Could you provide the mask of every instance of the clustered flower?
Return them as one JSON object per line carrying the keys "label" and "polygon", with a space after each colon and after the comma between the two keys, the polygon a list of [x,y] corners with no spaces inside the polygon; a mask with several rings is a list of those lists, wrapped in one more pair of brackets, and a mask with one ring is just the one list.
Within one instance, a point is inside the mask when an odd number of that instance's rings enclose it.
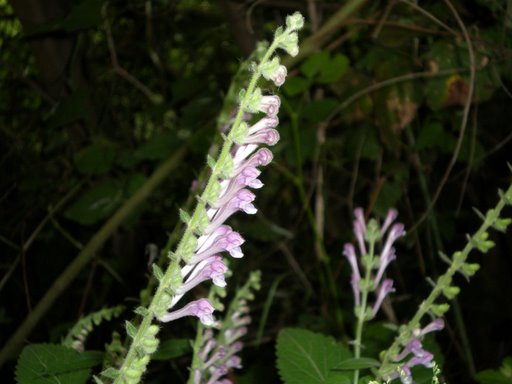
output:
{"label": "clustered flower", "polygon": [[248,332],[247,325],[252,321],[248,314],[249,310],[246,300],[240,300],[237,310],[225,322],[230,325],[226,328],[220,330],[221,334],[215,338],[212,329],[205,329],[203,336],[203,342],[202,347],[199,353],[200,367],[193,371],[194,384],[204,383],[209,384],[231,384],[232,382],[228,379],[223,377],[227,374],[229,370],[234,368],[238,369],[242,368],[241,359],[237,354],[243,347],[243,343],[238,340]]}
{"label": "clustered flower", "polygon": [[438,318],[429,323],[425,328],[414,330],[412,336],[406,343],[401,353],[394,358],[394,362],[399,363],[398,368],[388,377],[385,379],[390,380],[397,378],[400,378],[403,384],[413,384],[413,379],[411,373],[411,368],[415,366],[420,365],[429,368],[433,368],[433,354],[425,350],[422,344],[422,338],[428,333],[441,330],[444,328],[444,321],[442,318]]}
{"label": "clustered flower", "polygon": [[[389,210],[382,226],[379,229],[372,220],[367,226],[362,208],[356,208],[354,211],[355,219],[353,223],[353,228],[359,248],[359,257],[358,259],[354,245],[349,243],[345,244],[343,253],[352,268],[351,283],[356,308],[361,305],[361,297],[362,293],[361,289],[362,279],[359,267],[359,259],[365,269],[371,269],[375,271],[372,276],[369,286],[362,287],[366,290],[374,290],[376,293],[376,298],[371,310],[368,314],[362,314],[368,319],[374,317],[380,308],[383,301],[388,294],[394,291],[392,279],[383,278],[386,269],[392,261],[396,259],[396,253],[393,244],[397,239],[405,235],[404,225],[400,223],[393,224],[399,213],[394,209]],[[385,237],[387,232],[387,236],[385,242],[379,257],[374,260],[368,258],[366,243],[374,243],[377,239]]]}
{"label": "clustered flower", "polygon": [[[255,195],[251,190],[262,188],[263,184],[258,178],[261,172],[258,167],[267,166],[273,159],[272,151],[261,145],[274,146],[279,140],[279,134],[276,128],[279,122],[277,115],[280,105],[280,98],[275,95],[263,95],[258,87],[251,96],[243,116],[248,119],[255,113],[265,113],[264,117],[250,126],[245,120],[232,128],[226,138],[232,145],[230,151],[224,157],[222,153],[216,163],[209,158],[209,164],[213,171],[217,169],[218,177],[207,184],[204,195],[206,205],[200,212],[200,216],[193,235],[186,240],[183,254],[179,255],[185,263],[180,272],[182,283],[176,288],[168,305],[168,309],[174,307],[185,293],[206,280],[211,280],[216,285],[223,288],[226,284],[224,276],[228,269],[219,254],[227,253],[234,258],[244,257],[241,247],[245,240],[240,234],[224,223],[236,212],[241,211],[251,215],[256,213],[257,209],[254,205]],[[215,308],[208,300],[203,298],[189,303],[180,309],[162,314],[158,317],[160,321],[167,322],[186,316],[197,316],[203,324],[210,326],[214,323],[213,313]],[[282,65],[276,65],[273,74],[268,70],[264,73],[278,85],[283,84],[286,71]],[[182,213],[186,222],[191,220],[186,214]]]}

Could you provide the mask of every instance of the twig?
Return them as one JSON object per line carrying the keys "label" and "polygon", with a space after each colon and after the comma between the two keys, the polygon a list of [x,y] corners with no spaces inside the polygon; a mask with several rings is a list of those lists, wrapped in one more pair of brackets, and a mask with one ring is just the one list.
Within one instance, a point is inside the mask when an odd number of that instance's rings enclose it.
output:
{"label": "twig", "polygon": [[396,3],[397,0],[389,0],[387,5],[382,16],[371,35],[372,39],[377,39],[384,25],[384,24],[388,18],[391,11]]}
{"label": "twig", "polygon": [[[11,266],[0,282],[0,292],[14,271],[21,260],[22,253],[26,253],[29,249],[33,242],[47,223],[55,213],[59,211],[75,194],[81,187],[85,182],[84,180],[70,190],[62,199],[58,201],[54,209],[50,206],[48,209],[48,213],[42,221],[38,225],[24,244],[20,247],[16,247],[20,252],[15,260],[11,264]],[[6,239],[11,244],[15,244]]]}
{"label": "twig", "polygon": [[109,22],[107,16],[107,4],[102,9],[102,15],[104,19],[104,26],[108,47],[110,54],[111,58],[111,62],[114,72],[123,78],[144,94],[150,101],[155,102],[159,99],[157,95],[120,65],[118,60],[117,53],[115,47],[115,43],[112,34]]}
{"label": "twig", "polygon": [[408,0],[399,0],[402,2],[408,5],[424,15],[425,16],[436,23],[437,24],[441,26],[455,36],[458,36],[458,33],[440,20],[432,14],[416,4]]}
{"label": "twig", "polygon": [[467,45],[470,68],[470,77],[467,98],[464,108],[462,120],[459,134],[453,154],[442,178],[439,184],[430,204],[417,222],[408,230],[411,232],[417,228],[428,216],[436,203],[445,184],[454,166],[459,154],[466,129],[470,110],[474,92],[476,72],[476,64],[475,57],[471,41],[467,30],[457,11],[453,6],[449,0],[444,0],[446,4],[453,14],[462,31],[465,40]]}

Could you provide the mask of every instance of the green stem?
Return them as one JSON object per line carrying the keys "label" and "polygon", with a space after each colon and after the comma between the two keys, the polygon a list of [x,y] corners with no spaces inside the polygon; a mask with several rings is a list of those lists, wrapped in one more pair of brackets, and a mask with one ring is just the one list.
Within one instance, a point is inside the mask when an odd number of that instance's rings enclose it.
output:
{"label": "green stem", "polygon": [[[362,292],[361,305],[358,310],[357,316],[356,337],[354,345],[354,357],[357,359],[361,357],[361,353],[362,339],[364,323],[366,321],[367,303],[368,299],[369,289],[371,278],[372,267],[374,260],[374,248],[375,244],[373,240],[369,244],[369,265],[365,266],[365,275],[361,290]],[[355,370],[353,383],[357,384],[359,380],[359,370]]]}
{"label": "green stem", "polygon": [[[414,330],[418,328],[423,317],[432,307],[437,299],[442,295],[443,289],[449,285],[456,272],[460,271],[465,263],[470,252],[476,248],[476,244],[481,237],[496,222],[487,216],[481,226],[469,240],[457,258],[453,258],[450,266],[445,273],[438,278],[436,285],[432,290],[428,297],[421,303],[414,317],[410,320],[408,324],[401,327],[400,332],[389,349],[385,353],[379,373],[381,379],[384,373],[382,368],[386,369],[394,357],[398,355],[402,343],[408,340],[412,334]],[[501,212],[508,202],[502,197],[494,209],[496,217],[500,217]],[[512,186],[510,186],[505,195],[512,196]]]}
{"label": "green stem", "polygon": [[0,352],[0,367],[9,358],[14,356],[18,351],[29,334],[58,298],[86,265],[90,262],[98,251],[123,222],[133,211],[137,207],[148,198],[148,197],[156,188],[180,163],[186,152],[186,148],[182,147],[160,166],[155,171],[151,176],[139,189],[135,194],[131,196],[99,230],[91,239],[83,249],[60,275],[40,300],[33,310],[25,319]]}
{"label": "green stem", "polygon": [[[145,336],[155,317],[154,313],[156,312],[161,302],[164,295],[169,288],[176,288],[171,286],[171,282],[173,269],[179,265],[179,259],[176,261],[171,261],[158,286],[148,308],[148,314],[144,316],[137,330],[124,361],[120,369],[121,374],[114,380],[114,384],[122,384],[124,380],[124,373],[133,367],[139,349]],[[187,243],[190,237],[194,236],[195,224],[200,220],[200,216],[206,205],[206,197],[221,173],[223,166],[219,160],[213,168],[210,177],[193,213],[175,252],[178,257],[182,254]],[[259,67],[253,75],[240,106],[231,129],[236,130],[240,125],[247,106],[254,91],[261,75]],[[218,158],[222,159],[229,155],[232,145],[231,140],[225,140]],[[260,62],[260,66],[266,63],[274,52],[279,42],[275,40],[270,47]],[[196,339],[196,343],[201,343],[200,335]]]}

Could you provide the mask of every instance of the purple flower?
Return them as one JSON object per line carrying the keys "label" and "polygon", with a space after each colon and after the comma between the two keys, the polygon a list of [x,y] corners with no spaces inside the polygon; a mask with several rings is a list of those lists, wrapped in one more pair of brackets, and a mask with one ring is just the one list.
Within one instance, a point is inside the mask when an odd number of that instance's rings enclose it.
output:
{"label": "purple flower", "polygon": [[259,110],[267,115],[267,117],[275,117],[277,114],[279,110],[280,104],[280,99],[279,97],[275,95],[270,95],[272,96],[262,96],[259,108]]}
{"label": "purple flower", "polygon": [[366,255],[365,236],[365,232],[366,230],[364,224],[362,224],[359,220],[355,220],[353,223],[353,230],[357,240],[359,246],[359,250],[361,255]]}
{"label": "purple flower", "polygon": [[394,291],[393,284],[393,280],[391,279],[385,279],[380,286],[378,293],[377,298],[372,308],[372,312],[373,316],[375,316],[379,309],[384,299],[389,293]]}
{"label": "purple flower", "polygon": [[242,189],[235,194],[235,195],[228,203],[218,209],[212,208],[207,213],[212,216],[210,223],[204,232],[208,234],[213,232],[229,218],[234,213],[241,210],[248,214],[255,214],[257,211],[256,207],[251,203],[255,200],[255,195],[247,189]]}
{"label": "purple flower", "polygon": [[395,221],[398,216],[398,212],[397,210],[392,208],[393,209],[389,209],[385,220],[383,224],[380,229],[381,235],[385,235],[384,234],[392,223],[393,222]]}
{"label": "purple flower", "polygon": [[226,365],[222,364],[221,366],[215,367],[210,378],[207,382],[207,384],[213,384],[217,383],[220,378],[228,373],[228,368]]}
{"label": "purple flower", "polygon": [[386,253],[382,253],[379,259],[379,268],[376,276],[374,281],[375,285],[379,284],[384,272],[390,263],[396,259],[396,255],[395,250],[392,246]]}
{"label": "purple flower", "polygon": [[351,266],[352,271],[351,280],[351,284],[353,292],[356,307],[360,305],[360,290],[359,283],[361,279],[354,247],[351,243],[345,244],[343,253],[348,260]]}
{"label": "purple flower", "polygon": [[273,154],[269,149],[265,148],[259,148],[248,160],[244,161],[250,154],[245,151],[241,150],[237,151],[233,157],[233,161],[235,168],[233,174],[234,176],[242,172],[245,168],[250,167],[266,166],[271,162],[273,158]]}
{"label": "purple flower", "polygon": [[182,308],[165,314],[158,319],[163,322],[168,322],[187,316],[194,316],[198,317],[200,321],[204,324],[208,326],[213,324],[214,320],[212,314],[214,309],[207,299],[198,299],[200,300],[193,301],[189,303]]}
{"label": "purple flower", "polygon": [[394,242],[400,237],[404,236],[405,234],[404,225],[400,223],[395,223],[391,228],[391,229],[388,234],[385,244],[381,253],[381,257],[387,257],[387,254],[390,250]]}
{"label": "purple flower", "polygon": [[224,275],[228,269],[222,260],[222,257],[218,256],[212,256],[200,262],[199,262],[188,278],[177,291],[182,294],[188,291],[204,281],[211,279],[215,285],[222,287],[226,286]]}
{"label": "purple flower", "polygon": [[[420,339],[427,333],[440,330],[444,328],[444,319],[436,319],[423,328],[415,330],[411,338],[406,344],[404,348],[399,355],[398,355],[392,360],[395,362],[402,362],[395,372],[392,373],[387,379],[392,379],[400,377],[403,383],[413,383],[410,369],[411,368],[418,365],[422,365],[428,368],[432,367],[433,358],[433,354],[425,350]],[[408,358],[408,360],[404,362],[403,360]]]}
{"label": "purple flower", "polygon": [[287,74],[287,69],[285,66],[281,65],[280,65],[277,70],[275,74],[272,78],[272,80],[277,87],[281,86],[285,82]]}
{"label": "purple flower", "polygon": [[422,329],[418,330],[415,330],[413,333],[415,337],[420,338],[424,336],[426,334],[431,332],[438,331],[444,329],[445,323],[443,319],[442,318],[438,318],[429,323],[429,324]]}
{"label": "purple flower", "polygon": [[199,246],[195,254],[189,260],[188,264],[195,264],[211,256],[221,252],[228,252],[232,257],[237,258],[244,257],[240,247],[245,241],[239,233],[232,230],[231,226],[224,225],[220,225],[214,232],[209,235],[199,238],[198,241]]}

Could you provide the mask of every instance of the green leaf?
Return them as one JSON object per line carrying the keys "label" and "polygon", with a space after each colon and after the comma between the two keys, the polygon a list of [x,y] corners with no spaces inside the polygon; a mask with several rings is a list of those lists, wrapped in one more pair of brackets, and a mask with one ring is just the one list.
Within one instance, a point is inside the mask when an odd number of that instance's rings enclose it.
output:
{"label": "green leaf", "polygon": [[64,212],[64,216],[83,225],[92,225],[109,216],[119,205],[123,199],[123,194],[119,184],[115,181],[108,181],[95,186],[87,191],[74,203]]}
{"label": "green leaf", "polygon": [[341,54],[336,54],[331,61],[330,59],[329,65],[325,66],[321,69],[321,72],[319,77],[318,82],[323,83],[333,83],[339,80],[346,72],[348,68],[349,62],[348,58]]}
{"label": "green leaf", "polygon": [[330,58],[328,52],[323,51],[312,55],[301,65],[300,69],[303,74],[307,77],[311,78],[324,69],[329,66],[330,62]]}
{"label": "green leaf", "polygon": [[152,360],[160,360],[164,361],[172,359],[186,355],[191,353],[192,349],[190,340],[186,339],[173,339],[161,342],[158,349],[152,356]]}
{"label": "green leaf", "polygon": [[286,80],[285,84],[283,86],[284,92],[289,96],[294,96],[303,92],[309,87],[310,83],[310,81],[302,77],[298,76],[294,77],[292,77]]}
{"label": "green leaf", "polygon": [[88,109],[86,104],[88,96],[88,92],[83,89],[72,94],[60,101],[57,107],[47,122],[49,128],[57,128],[85,118]]}
{"label": "green leaf", "polygon": [[91,367],[101,364],[103,357],[103,353],[94,351],[78,352],[74,350],[60,345],[44,344],[33,344],[24,348],[18,360],[16,368],[16,380],[18,384],[80,384],[85,383],[89,377]]}
{"label": "green leaf", "polygon": [[101,175],[109,172],[115,160],[117,147],[115,144],[102,140],[102,141],[94,144],[81,150],[74,155],[74,162],[80,172],[87,175]]}
{"label": "green leaf", "polygon": [[286,384],[311,384],[343,382],[344,378],[350,378],[352,374],[342,374],[333,370],[339,362],[347,359],[351,357],[351,353],[345,347],[338,343],[331,337],[325,336],[321,334],[302,329],[285,329],[280,332],[277,342],[277,364],[281,378]]}
{"label": "green leaf", "polygon": [[359,358],[351,358],[344,360],[336,366],[335,370],[357,370],[371,368],[380,366],[380,362],[374,359],[365,357]]}
{"label": "green leaf", "polygon": [[330,98],[323,98],[312,102],[304,108],[303,112],[303,116],[311,122],[318,123],[323,121],[339,106],[339,102],[337,100]]}

